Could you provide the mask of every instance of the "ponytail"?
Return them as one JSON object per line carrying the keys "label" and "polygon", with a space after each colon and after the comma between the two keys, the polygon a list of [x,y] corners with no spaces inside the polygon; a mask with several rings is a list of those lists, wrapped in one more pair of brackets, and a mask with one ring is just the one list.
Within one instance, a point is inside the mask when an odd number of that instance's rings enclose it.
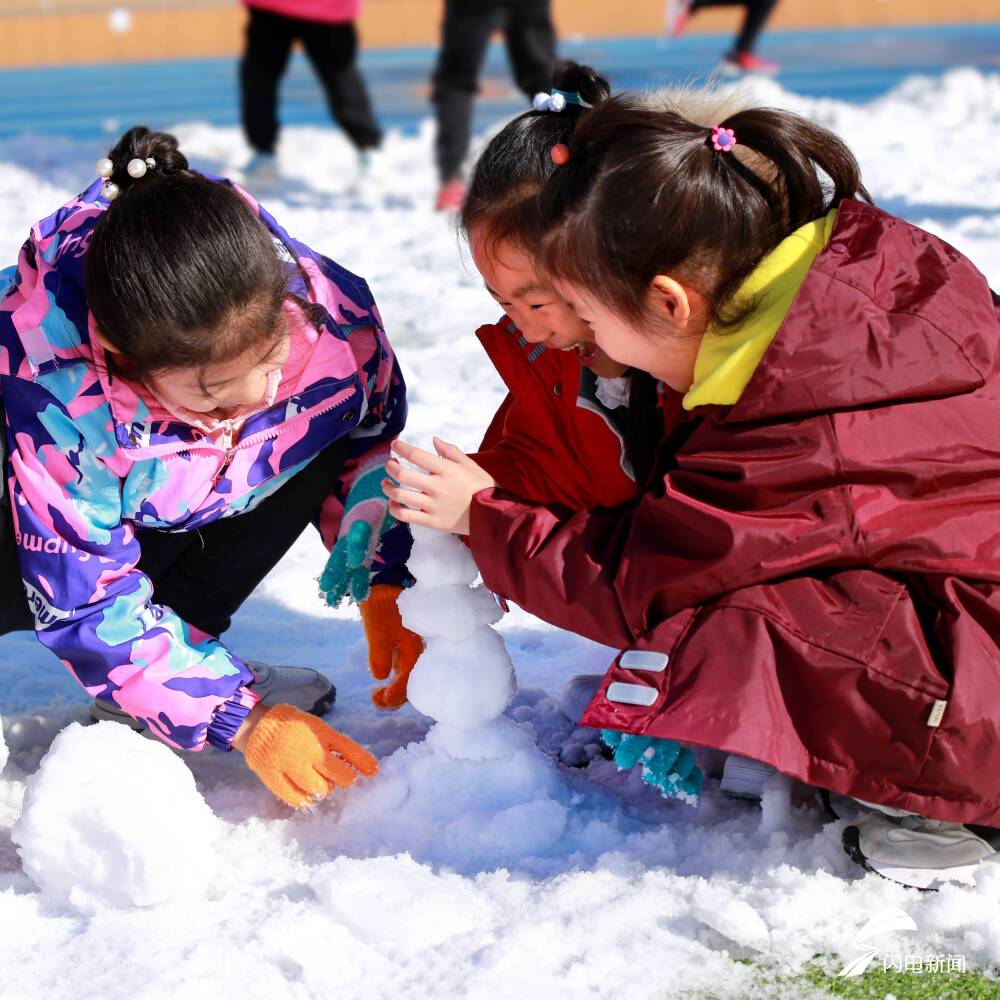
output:
{"label": "ponytail", "polygon": [[[544,234],[538,256],[552,275],[582,286],[635,321],[642,316],[649,284],[657,274],[671,274],[687,282],[707,299],[713,320],[731,322],[739,318],[726,308],[733,295],[760,260],[796,229],[824,215],[847,197],[870,201],[854,156],[843,141],[823,127],[789,112],[761,108],[729,109],[708,123],[717,102],[703,92],[672,91],[666,101],[622,95],[582,115],[570,143],[570,161],[553,174],[540,200],[539,227]],[[727,151],[714,149],[711,124],[733,130],[737,143]]]}
{"label": "ponytail", "polygon": [[551,158],[552,146],[568,142],[586,105],[597,106],[610,96],[610,86],[607,80],[590,67],[570,61],[563,61],[556,64],[552,80],[553,89],[578,96],[582,104],[569,101],[561,111],[534,110],[523,113],[511,121],[488,143],[476,163],[460,219],[460,226],[466,237],[476,227],[493,248],[508,239],[527,245],[531,242],[538,220],[534,200],[556,167]]}
{"label": "ponytail", "polygon": [[[120,191],[96,223],[84,262],[84,288],[87,304],[100,332],[116,349],[108,355],[108,367],[135,380],[168,369],[205,366],[236,357],[277,338],[290,270],[281,262],[271,234],[249,202],[232,187],[192,171],[174,136],[137,126],[124,134],[108,155],[112,168],[109,179]],[[136,159],[147,162],[147,171],[139,178],[129,175],[128,164]]]}

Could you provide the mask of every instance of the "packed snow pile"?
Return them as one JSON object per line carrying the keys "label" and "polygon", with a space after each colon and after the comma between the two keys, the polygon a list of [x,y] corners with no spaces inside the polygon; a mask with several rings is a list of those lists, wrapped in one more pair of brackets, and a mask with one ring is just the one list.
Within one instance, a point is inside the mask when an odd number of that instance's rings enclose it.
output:
{"label": "packed snow pile", "polygon": [[197,790],[189,767],[164,744],[136,735],[127,726],[106,722],[85,728],[73,723],[56,738],[37,771],[29,778],[22,813],[12,833],[26,871],[49,898],[86,913],[96,913],[105,907],[148,906],[174,900],[194,901],[203,896],[219,869],[215,848],[222,827]]}
{"label": "packed snow pile", "polygon": [[[413,566],[426,587],[403,598],[408,622],[428,637],[428,650],[412,678],[413,705],[391,714],[374,710],[362,631],[354,610],[324,608],[314,590],[326,554],[308,531],[240,612],[225,640],[239,656],[320,668],[336,682],[339,698],[327,721],[373,750],[383,771],[300,815],[270,797],[236,753],[181,756],[111,724],[58,730],[87,717],[88,699],[49,652],[26,633],[0,638],[0,712],[10,758],[0,777],[0,1000],[30,997],[216,1000],[220,992],[254,1000],[444,1000],[458,996],[507,1000],[599,998],[749,997],[761,983],[800,973],[816,956],[832,974],[860,957],[855,938],[869,920],[902,909],[918,927],[873,938],[880,955],[960,955],[971,966],[1000,966],[1000,864],[985,865],[977,886],[921,895],[859,872],[840,849],[843,821],[829,822],[815,801],[792,802],[782,778],[768,785],[762,807],[724,797],[709,775],[696,809],[661,795],[594,752],[596,733],[576,730],[557,705],[570,676],[604,671],[615,652],[544,625],[515,609],[501,621],[491,594],[471,587],[476,574],[464,551],[449,539],[422,541]],[[379,190],[350,188],[350,146],[332,130],[289,127],[279,155],[285,183],[263,201],[290,232],[368,279],[406,377],[410,410],[407,438],[420,443],[435,433],[473,451],[506,392],[473,333],[501,313],[460,251],[453,228],[434,214],[433,130],[387,136],[388,184]],[[762,82],[761,98],[828,122],[854,147],[875,201],[952,242],[1000,287],[1000,76],[959,70],[936,80],[916,77],[868,106],[804,99]],[[31,225],[89,184],[108,143],[34,138],[0,141],[0,267],[13,263]],[[193,164],[234,177],[249,155],[236,130],[197,123],[149,122],[174,129]]]}
{"label": "packed snow pile", "polygon": [[399,750],[382,762],[380,776],[348,800],[332,832],[333,844],[367,844],[371,853],[409,852],[420,859],[468,873],[510,865],[526,870],[547,870],[552,859],[573,851],[594,858],[613,847],[636,824],[625,821],[608,798],[592,789],[571,790],[564,775],[571,776],[538,748],[533,729],[502,715],[515,693],[514,669],[502,637],[491,627],[503,616],[490,590],[473,584],[479,574],[466,546],[452,536],[415,527],[413,553],[409,565],[418,582],[398,600],[404,623],[424,636],[427,645],[411,676],[409,691],[412,707],[437,722],[422,741]]}

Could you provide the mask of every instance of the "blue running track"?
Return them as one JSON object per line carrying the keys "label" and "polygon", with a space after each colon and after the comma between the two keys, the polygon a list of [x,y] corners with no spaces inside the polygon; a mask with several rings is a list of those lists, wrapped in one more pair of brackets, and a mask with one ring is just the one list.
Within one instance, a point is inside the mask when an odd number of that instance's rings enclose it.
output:
{"label": "blue running track", "polygon": [[[29,133],[90,139],[117,132],[139,121],[160,128],[191,120],[231,126],[239,120],[235,59],[213,59],[0,71],[0,138]],[[782,65],[779,83],[797,93],[860,102],[882,95],[911,74],[939,75],[956,66],[974,66],[986,71],[1000,71],[1000,23],[912,28],[766,33],[759,51]],[[669,44],[659,38],[572,40],[562,42],[562,55],[592,64],[609,75],[616,87],[654,86],[670,81],[702,79],[712,71],[730,38],[718,35],[690,36]],[[385,126],[413,130],[428,113],[428,80],[436,53],[431,48],[367,51],[361,59],[378,113]],[[321,92],[303,58],[297,54],[283,83],[281,117],[285,124],[327,125],[329,120]],[[489,55],[475,121],[477,129],[525,107],[523,99],[510,85],[502,46],[494,46]]]}

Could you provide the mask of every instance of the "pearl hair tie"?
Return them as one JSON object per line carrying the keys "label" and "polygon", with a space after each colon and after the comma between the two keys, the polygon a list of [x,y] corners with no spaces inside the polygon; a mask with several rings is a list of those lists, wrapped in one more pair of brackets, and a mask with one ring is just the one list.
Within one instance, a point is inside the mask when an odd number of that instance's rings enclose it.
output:
{"label": "pearl hair tie", "polygon": [[555,88],[548,94],[540,92],[534,96],[532,103],[534,110],[542,112],[544,111],[561,112],[570,104],[574,104],[584,109],[591,108],[592,104],[584,101],[578,92],[564,91]]}
{"label": "pearl hair tie", "polygon": [[[114,172],[114,162],[109,158],[102,158],[96,164],[97,174],[104,179],[101,189],[101,194],[108,203],[114,201],[121,193],[120,187],[110,179]],[[130,177],[137,180],[145,176],[148,171],[156,167],[156,161],[152,156],[145,159],[133,158],[128,162],[126,170]]]}

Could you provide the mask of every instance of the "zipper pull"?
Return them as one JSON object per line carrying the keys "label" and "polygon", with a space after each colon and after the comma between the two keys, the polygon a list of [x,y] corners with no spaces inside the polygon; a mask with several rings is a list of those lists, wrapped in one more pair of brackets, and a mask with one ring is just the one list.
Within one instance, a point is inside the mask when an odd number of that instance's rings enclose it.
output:
{"label": "zipper pull", "polygon": [[217,484],[221,479],[228,468],[235,454],[235,447],[230,446],[226,450],[223,462],[213,480],[213,485]]}

